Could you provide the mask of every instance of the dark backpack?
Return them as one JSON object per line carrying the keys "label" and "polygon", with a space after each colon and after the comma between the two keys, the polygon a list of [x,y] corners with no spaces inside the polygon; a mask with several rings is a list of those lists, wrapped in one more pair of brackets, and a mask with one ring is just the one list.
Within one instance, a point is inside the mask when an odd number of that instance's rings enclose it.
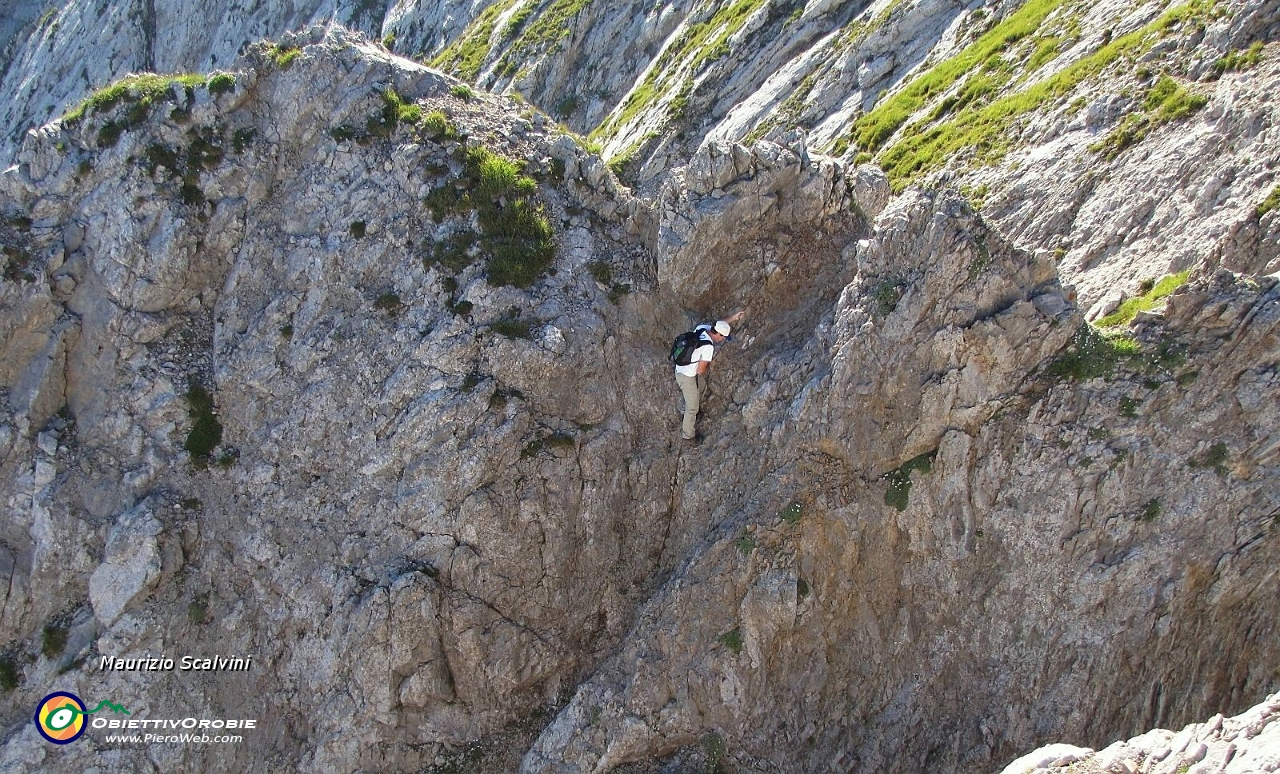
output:
{"label": "dark backpack", "polygon": [[695,330],[680,334],[673,342],[669,358],[677,366],[688,366],[692,361],[693,353],[698,347],[711,342],[704,337],[703,332]]}

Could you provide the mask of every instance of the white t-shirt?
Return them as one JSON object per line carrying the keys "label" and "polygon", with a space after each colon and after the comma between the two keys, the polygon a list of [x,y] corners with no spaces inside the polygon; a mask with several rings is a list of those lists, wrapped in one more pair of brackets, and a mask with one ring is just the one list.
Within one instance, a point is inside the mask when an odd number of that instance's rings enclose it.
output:
{"label": "white t-shirt", "polygon": [[690,365],[679,365],[675,366],[676,373],[688,376],[698,376],[698,364],[703,361],[709,362],[712,361],[714,354],[714,347],[712,342],[708,338],[703,338],[699,346],[692,352]]}

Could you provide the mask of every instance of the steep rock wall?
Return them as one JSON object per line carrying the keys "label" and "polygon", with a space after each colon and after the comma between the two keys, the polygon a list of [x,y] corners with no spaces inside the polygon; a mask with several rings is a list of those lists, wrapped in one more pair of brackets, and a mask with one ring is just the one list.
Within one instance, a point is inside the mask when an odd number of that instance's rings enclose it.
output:
{"label": "steep rock wall", "polygon": [[[491,96],[459,97],[451,80],[340,32],[314,32],[289,64],[266,44],[249,50],[229,94],[179,88],[110,144],[100,131],[132,110],[127,104],[31,135],[5,182],[5,240],[30,258],[2,287],[5,384],[3,479],[14,518],[3,533],[5,653],[21,682],[4,700],[6,765],[36,767],[52,760],[30,724],[30,706],[53,684],[113,699],[148,717],[196,711],[262,717],[263,731],[227,759],[194,748],[171,753],[162,766],[413,770],[448,761],[447,750],[549,708],[557,713],[524,760],[527,770],[587,770],[653,760],[710,737],[739,768],[992,769],[1046,738],[1112,736],[1255,702],[1274,675],[1277,327],[1276,280],[1221,272],[1208,253],[1198,279],[1137,331],[1143,361],[1116,355],[1111,377],[1072,381],[1081,316],[1049,253],[1018,251],[954,195],[913,193],[890,204],[884,175],[810,154],[801,136],[751,146],[709,143],[647,205],[619,186],[605,165],[534,112]],[[524,161],[560,246],[552,274],[524,289],[488,283],[482,263],[435,250],[480,227],[472,214],[431,210],[441,188],[466,193],[466,146]],[[749,313],[736,341],[719,354],[699,448],[681,447],[666,348],[673,330],[741,306]],[[96,658],[203,652],[210,646],[256,659],[246,674],[190,676],[95,673]],[[189,461],[193,382],[208,389],[223,429],[206,469]],[[454,132],[385,124],[386,89],[446,114]],[[84,747],[69,751],[74,764],[142,765],[144,753]],[[62,652],[43,653],[42,631],[52,625],[68,635]]]}
{"label": "steep rock wall", "polygon": [[[1274,682],[1276,573],[1269,560],[1277,538],[1274,416],[1278,283],[1219,273],[1174,298],[1168,316],[1145,324],[1142,357],[1121,362],[1108,378],[1066,383],[1059,353],[1080,319],[1055,283],[1051,259],[1009,251],[951,198],[902,200],[880,217],[875,238],[857,247],[859,269],[799,364],[766,360],[767,381],[742,408],[743,425],[776,407],[757,438],[777,464],[751,504],[700,546],[684,569],[645,608],[620,652],[580,689],[524,760],[524,771],[591,771],[679,751],[693,761],[710,748],[745,770],[989,771],[1045,738],[1045,730],[1097,745],[1118,733],[1195,716],[1197,705],[1244,708]],[[891,295],[879,278],[897,271]],[[734,447],[721,443],[714,453],[732,458]]]}

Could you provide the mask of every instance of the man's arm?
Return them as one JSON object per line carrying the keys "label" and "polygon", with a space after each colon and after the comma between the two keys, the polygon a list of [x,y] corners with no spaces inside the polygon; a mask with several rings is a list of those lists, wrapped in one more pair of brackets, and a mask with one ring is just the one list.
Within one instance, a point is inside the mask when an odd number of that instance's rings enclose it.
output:
{"label": "man's arm", "polygon": [[694,354],[697,362],[697,374],[701,375],[708,373],[712,358],[714,357],[714,346],[709,343],[705,343],[696,349]]}

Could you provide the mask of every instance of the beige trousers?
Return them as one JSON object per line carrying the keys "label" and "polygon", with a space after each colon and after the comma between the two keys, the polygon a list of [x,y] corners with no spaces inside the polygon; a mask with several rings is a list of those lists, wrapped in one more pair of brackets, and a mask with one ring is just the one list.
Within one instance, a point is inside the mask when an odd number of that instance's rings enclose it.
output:
{"label": "beige trousers", "polygon": [[696,422],[703,394],[707,385],[707,376],[702,374],[695,377],[687,376],[677,373],[675,377],[683,395],[684,403],[684,409],[682,429],[682,437],[688,441],[696,437]]}

